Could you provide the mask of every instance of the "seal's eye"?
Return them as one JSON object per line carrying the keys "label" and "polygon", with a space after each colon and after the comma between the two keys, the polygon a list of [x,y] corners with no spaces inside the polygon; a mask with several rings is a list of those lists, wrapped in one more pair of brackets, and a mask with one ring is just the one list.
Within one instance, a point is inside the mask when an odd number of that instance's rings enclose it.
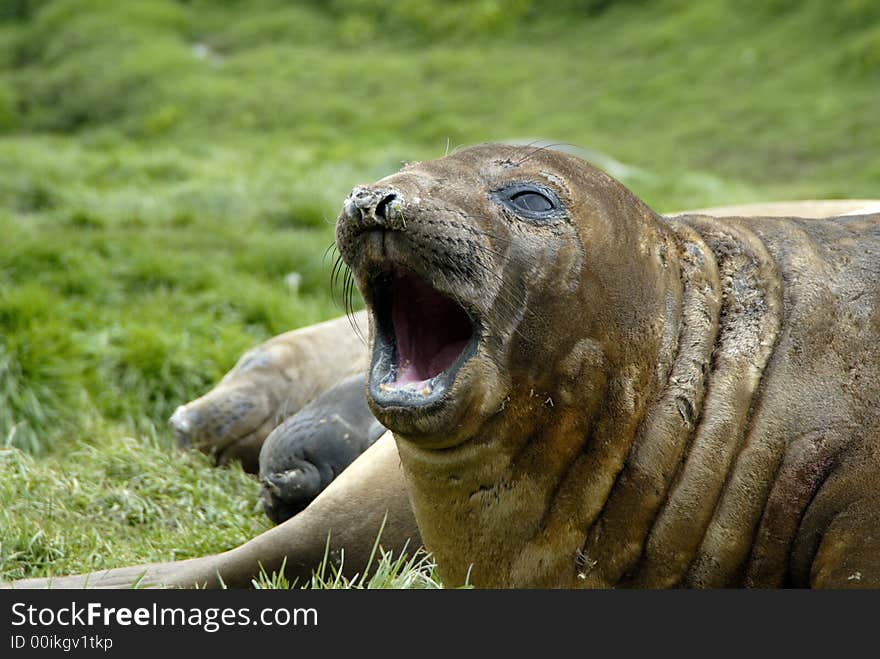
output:
{"label": "seal's eye", "polygon": [[523,210],[537,212],[552,210],[554,206],[550,199],[538,192],[524,191],[513,194],[510,198],[510,202],[518,208]]}
{"label": "seal's eye", "polygon": [[505,206],[522,218],[530,221],[543,223],[562,218],[564,214],[561,203],[555,194],[549,189],[541,185],[530,183],[518,183],[494,192],[490,195],[495,201]]}

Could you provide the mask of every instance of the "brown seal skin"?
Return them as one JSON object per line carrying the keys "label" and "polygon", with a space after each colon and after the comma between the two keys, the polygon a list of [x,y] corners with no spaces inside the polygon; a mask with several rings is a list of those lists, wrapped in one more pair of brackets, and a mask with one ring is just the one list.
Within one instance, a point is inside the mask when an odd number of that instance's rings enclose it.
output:
{"label": "brown seal skin", "polygon": [[179,407],[168,422],[180,446],[197,448],[215,456],[219,465],[238,460],[246,471],[256,474],[259,469],[258,458],[264,440],[280,423],[300,410],[307,402],[345,377],[362,371],[366,367],[367,355],[362,338],[354,328],[357,323],[366,328],[366,320],[362,311],[350,318],[340,318],[281,334],[248,351],[213,389],[200,398]]}
{"label": "brown seal skin", "polygon": [[[657,215],[617,182],[578,159],[552,151],[504,146],[481,146],[416,166],[353,192],[338,223],[338,241],[371,310],[371,408],[394,433],[379,440],[326,488],[303,512],[235,550],[190,561],[116,569],[90,576],[90,585],[117,587],[142,576],[141,585],[247,585],[261,564],[271,571],[286,557],[288,577],[305,576],[323,553],[329,529],[331,549],[346,548],[345,569],[360,571],[383,518],[383,546],[394,550],[420,538],[435,555],[445,584],[516,587],[809,586],[880,586],[880,506],[878,486],[880,443],[880,215],[823,220]],[[466,311],[476,331],[459,359],[426,385],[399,386],[384,305],[402,283],[432,299],[404,268]],[[508,192],[536,189],[557,204],[550,213],[532,196],[522,217]],[[54,586],[82,586],[84,576],[53,580]],[[44,587],[48,580],[28,580],[13,587]],[[403,313],[394,332],[410,336]]]}
{"label": "brown seal skin", "polygon": [[[717,219],[696,215],[661,218],[615,180],[572,156],[546,150],[488,145],[415,166],[354,192],[337,225],[337,243],[371,311],[372,364],[368,397],[373,413],[395,435],[421,535],[448,586],[470,582],[483,587],[880,586],[880,214],[819,221],[787,218]],[[461,307],[472,321],[474,345],[419,393],[408,390],[393,346],[430,332],[413,319],[426,310],[400,293],[420,289],[413,276]]]}

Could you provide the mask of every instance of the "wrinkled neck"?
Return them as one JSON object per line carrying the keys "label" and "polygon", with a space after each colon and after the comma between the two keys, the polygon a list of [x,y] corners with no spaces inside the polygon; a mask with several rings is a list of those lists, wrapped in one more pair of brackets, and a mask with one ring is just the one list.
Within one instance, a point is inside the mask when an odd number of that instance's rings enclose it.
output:
{"label": "wrinkled neck", "polygon": [[[516,381],[504,405],[468,441],[450,449],[431,451],[399,438],[398,448],[409,483],[413,505],[424,543],[435,555],[443,582],[453,587],[466,581],[482,587],[566,587],[576,576],[576,559],[587,531],[599,514],[624,463],[651,402],[667,385],[677,352],[680,331],[682,286],[670,233],[663,227],[657,227],[657,266],[649,283],[656,305],[644,308],[642,318],[627,311],[637,329],[638,345],[630,345],[632,337],[596,338],[573,336],[539,378]],[[587,300],[579,300],[573,311],[594,313]]]}
{"label": "wrinkled neck", "polygon": [[[678,348],[667,382],[645,416],[631,449],[599,516],[586,530],[586,538],[579,553],[576,585],[588,587],[623,585],[666,588],[682,584],[723,585],[732,583],[748,549],[748,533],[743,533],[734,541],[731,534],[737,515],[720,515],[713,526],[723,489],[747,436],[750,417],[762,376],[780,330],[781,288],[777,267],[759,239],[744,226],[707,218],[684,217],[667,220],[677,237],[683,290]],[[749,497],[761,496],[751,487]]]}

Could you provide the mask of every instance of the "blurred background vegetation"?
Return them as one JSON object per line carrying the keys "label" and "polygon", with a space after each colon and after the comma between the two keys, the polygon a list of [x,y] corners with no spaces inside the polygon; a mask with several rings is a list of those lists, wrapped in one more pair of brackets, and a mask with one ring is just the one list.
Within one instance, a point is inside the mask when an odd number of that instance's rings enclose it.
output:
{"label": "blurred background vegetation", "polygon": [[[794,198],[877,197],[880,191],[880,5],[876,0],[473,0],[302,0],[0,0],[0,502],[0,578],[193,555],[230,546],[264,528],[253,482],[236,469],[213,470],[205,458],[176,454],[163,424],[175,406],[207,390],[245,349],[271,335],[341,313],[328,285],[333,221],[348,188],[395,171],[402,160],[435,158],[457,145],[488,141],[544,139],[576,145],[661,211],[748,201]],[[296,271],[303,277],[297,291],[285,286],[285,274]]]}

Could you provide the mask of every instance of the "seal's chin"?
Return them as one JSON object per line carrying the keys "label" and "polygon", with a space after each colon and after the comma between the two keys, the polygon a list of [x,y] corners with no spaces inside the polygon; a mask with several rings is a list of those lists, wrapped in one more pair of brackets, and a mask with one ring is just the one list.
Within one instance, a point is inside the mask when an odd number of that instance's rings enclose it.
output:
{"label": "seal's chin", "polygon": [[375,278],[371,287],[375,334],[368,392],[377,408],[427,412],[445,403],[460,368],[478,349],[478,334],[475,321],[460,304],[442,293],[412,271],[397,266]]}

